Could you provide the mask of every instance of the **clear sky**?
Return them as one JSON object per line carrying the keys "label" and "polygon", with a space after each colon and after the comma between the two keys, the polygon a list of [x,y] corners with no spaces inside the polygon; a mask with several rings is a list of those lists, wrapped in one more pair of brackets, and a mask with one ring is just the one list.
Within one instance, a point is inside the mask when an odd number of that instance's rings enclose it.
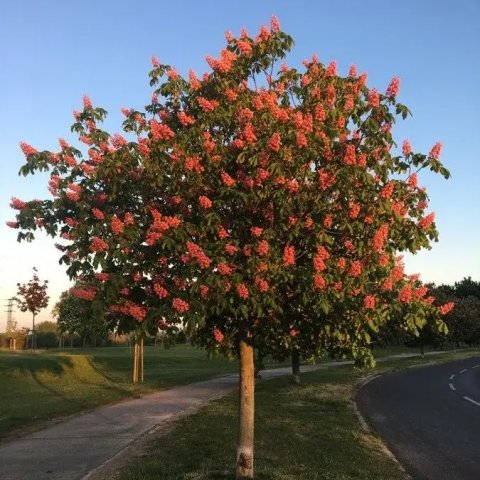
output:
{"label": "clear sky", "polygon": [[[192,67],[199,74],[206,70],[205,54],[216,55],[224,45],[224,32],[230,28],[236,34],[244,26],[253,34],[276,13],[284,30],[293,36],[296,44],[286,62],[299,67],[302,60],[316,52],[324,63],[337,59],[340,72],[346,74],[351,63],[369,74],[369,86],[384,90],[393,75],[401,77],[400,101],[411,107],[413,117],[395,127],[393,136],[400,141],[409,138],[415,150],[427,152],[438,139],[444,143],[442,160],[453,174],[449,181],[426,174],[420,180],[428,188],[441,239],[431,250],[406,259],[407,271],[420,274],[425,281],[451,283],[469,275],[480,281],[480,136],[477,116],[480,111],[480,0],[343,0],[223,1],[85,0],[81,2],[49,0],[2,0],[0,12],[0,304],[16,293],[16,282],[27,282],[35,265],[41,277],[50,281],[51,306],[39,315],[38,321],[49,319],[51,308],[61,292],[70,286],[52,239],[40,238],[32,244],[16,244],[16,232],[4,225],[14,217],[8,205],[12,196],[26,200],[48,196],[45,177],[20,177],[16,174],[24,159],[18,145],[23,139],[39,149],[57,149],[59,136],[74,141],[70,131],[72,109],[81,109],[82,94],[88,94],[95,104],[110,111],[106,129],[115,132],[120,130],[120,107],[143,107],[150,99],[148,75],[152,53],[184,74]],[[16,311],[15,318],[24,326],[30,318]],[[6,316],[0,308],[0,332],[5,328]]]}

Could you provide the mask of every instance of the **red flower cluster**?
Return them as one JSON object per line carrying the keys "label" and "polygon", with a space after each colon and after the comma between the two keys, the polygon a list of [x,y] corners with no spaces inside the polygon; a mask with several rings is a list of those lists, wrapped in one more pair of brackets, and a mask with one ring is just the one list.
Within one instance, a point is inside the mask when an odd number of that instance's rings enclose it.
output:
{"label": "red flower cluster", "polygon": [[71,183],[67,186],[68,190],[66,193],[66,195],[70,200],[74,201],[78,201],[80,198],[81,189],[82,189],[80,185],[73,183]]}
{"label": "red flower cluster", "polygon": [[286,246],[284,249],[283,257],[283,261],[285,266],[291,266],[295,265],[295,248],[292,246]]}
{"label": "red flower cluster", "polygon": [[413,293],[412,288],[410,284],[407,284],[401,288],[398,295],[399,300],[404,303],[409,303],[412,301],[413,297]]}
{"label": "red flower cluster", "polygon": [[154,291],[158,297],[162,299],[167,297],[169,294],[169,292],[159,283],[154,283],[153,286]]}
{"label": "red flower cluster", "polygon": [[229,187],[232,187],[236,183],[234,179],[228,174],[226,172],[222,172],[221,175],[222,180],[225,185]]}
{"label": "red flower cluster", "polygon": [[189,309],[189,304],[179,298],[174,298],[172,302],[172,306],[176,311],[180,313],[184,313],[188,311]]}
{"label": "red flower cluster", "polygon": [[217,266],[217,268],[220,274],[223,275],[229,275],[233,273],[233,268],[227,264],[220,262]]}
{"label": "red flower cluster", "polygon": [[161,123],[156,122],[155,120],[151,119],[149,123],[151,131],[152,137],[157,140],[167,140],[173,138],[175,135],[172,129],[168,125]]}
{"label": "red flower cluster", "polygon": [[367,295],[364,300],[364,307],[367,309],[374,309],[376,304],[376,300],[375,296],[371,295]]}
{"label": "red flower cluster", "polygon": [[202,196],[199,197],[199,204],[202,209],[207,209],[211,208],[213,204],[211,200],[207,197],[202,195]]}
{"label": "red flower cluster", "polygon": [[108,280],[109,280],[110,276],[108,273],[104,272],[100,272],[95,274],[96,279],[100,281],[100,282],[104,282]]}
{"label": "red flower cluster", "polygon": [[223,341],[224,337],[224,335],[219,329],[215,328],[213,331],[213,335],[215,339],[216,342],[220,343]]}
{"label": "red flower cluster", "polygon": [[374,251],[378,253],[382,250],[385,243],[388,237],[388,231],[389,229],[388,224],[382,224],[376,232],[373,239],[373,247]]}
{"label": "red flower cluster", "polygon": [[431,225],[433,222],[435,218],[435,213],[433,212],[428,215],[420,220],[418,224],[420,228],[424,229],[428,229]]}
{"label": "red flower cluster", "polygon": [[163,232],[171,228],[177,228],[181,224],[181,220],[179,218],[170,216],[162,216],[162,214],[155,209],[151,209],[150,211],[153,217],[153,222],[148,231],[145,241],[148,245],[154,245],[157,241],[163,237]]}
{"label": "red flower cluster", "polygon": [[236,286],[237,295],[238,293],[239,297],[245,299],[249,297],[249,293],[248,289],[244,283],[241,283]]}
{"label": "red flower cluster", "polygon": [[211,112],[215,110],[215,109],[219,104],[220,103],[216,100],[207,100],[207,99],[203,97],[199,97],[198,96],[197,101],[201,109],[205,112]]}
{"label": "red flower cluster", "polygon": [[104,219],[104,215],[102,211],[101,211],[97,208],[92,208],[92,213],[95,218],[99,220],[103,220]]}
{"label": "red flower cluster", "polygon": [[386,93],[387,96],[391,97],[395,97],[398,95],[399,89],[400,81],[399,77],[393,77],[391,81],[387,88]]}
{"label": "red flower cluster", "polygon": [[406,156],[411,154],[412,152],[412,148],[410,143],[408,140],[404,140],[403,142],[402,151],[403,155]]}
{"label": "red flower cluster", "polygon": [[196,156],[191,156],[186,158],[184,163],[185,167],[187,170],[197,172],[195,173],[200,173],[204,171],[204,167],[201,165],[201,161],[200,157]]}
{"label": "red flower cluster", "polygon": [[272,134],[272,135],[268,142],[268,146],[272,151],[277,152],[280,150],[281,144],[281,138],[279,133],[276,132]]}
{"label": "red flower cluster", "polygon": [[107,250],[108,250],[108,245],[105,241],[98,237],[93,237],[90,246],[89,250],[93,253],[96,252],[101,252]]}
{"label": "red flower cluster", "polygon": [[238,247],[234,245],[229,243],[230,244],[225,245],[225,249],[226,253],[230,255],[234,255],[238,250]]}
{"label": "red flower cluster", "polygon": [[25,156],[28,156],[36,154],[39,152],[35,148],[28,144],[24,142],[20,142],[20,147]]}
{"label": "red flower cluster", "polygon": [[96,293],[95,289],[90,288],[73,288],[69,290],[69,293],[77,297],[82,299],[91,301],[95,299]]}
{"label": "red flower cluster", "polygon": [[369,93],[368,100],[369,105],[374,108],[379,106],[380,104],[380,99],[378,91],[375,89],[371,89]]}
{"label": "red flower cluster", "polygon": [[129,301],[128,301],[123,305],[114,305],[110,307],[110,310],[115,313],[116,312],[121,313],[125,315],[131,316],[140,322],[143,321],[147,313],[147,309],[146,308]]}
{"label": "red flower cluster", "polygon": [[335,175],[324,169],[321,169],[318,171],[318,175],[320,187],[324,191],[333,186],[336,180]]}
{"label": "red flower cluster", "polygon": [[15,197],[12,197],[10,205],[11,208],[18,210],[22,210],[26,206],[26,202],[23,201]]}
{"label": "red flower cluster", "polygon": [[392,195],[394,190],[394,183],[392,182],[388,182],[381,191],[380,193],[380,197],[385,199],[389,199]]}
{"label": "red flower cluster", "polygon": [[113,233],[116,234],[122,234],[124,231],[124,223],[115,215],[114,215],[111,220],[111,228]]}
{"label": "red flower cluster", "polygon": [[181,111],[177,113],[177,117],[180,122],[183,126],[188,126],[193,124],[194,122],[195,124],[195,119],[191,116],[187,115],[185,112]]}
{"label": "red flower cluster", "polygon": [[314,288],[318,290],[322,290],[325,289],[327,284],[326,281],[323,276],[319,273],[314,275]]}
{"label": "red flower cluster", "polygon": [[362,265],[360,261],[358,260],[354,261],[353,261],[350,267],[349,272],[352,277],[357,277],[361,275],[362,269]]}
{"label": "red flower cluster", "polygon": [[260,292],[264,293],[268,291],[269,289],[269,285],[267,281],[259,277],[256,277],[255,280],[255,284],[259,290]]}
{"label": "red flower cluster", "polygon": [[438,142],[432,147],[432,148],[430,152],[429,153],[429,157],[431,157],[437,160],[439,159],[441,153],[442,147],[442,143]]}
{"label": "red flower cluster", "polygon": [[440,314],[445,315],[449,313],[454,307],[456,305],[452,302],[447,303],[439,307],[439,310]]}
{"label": "red flower cluster", "polygon": [[418,178],[417,180],[417,175],[416,173],[412,173],[408,178],[407,180],[407,184],[412,188],[416,188],[417,186]]}
{"label": "red flower cluster", "polygon": [[204,299],[205,299],[209,296],[208,295],[210,289],[208,286],[204,285],[200,285],[200,296]]}
{"label": "red flower cluster", "polygon": [[263,240],[261,241],[260,241],[257,247],[257,251],[258,255],[263,256],[264,256],[268,255],[269,251],[269,245],[267,241]]}
{"label": "red flower cluster", "polygon": [[193,242],[187,240],[187,245],[186,243],[188,253],[191,257],[196,259],[200,267],[204,269],[209,268],[211,264],[211,260],[205,253],[201,247]]}
{"label": "red flower cluster", "polygon": [[351,203],[349,209],[349,216],[352,220],[353,219],[357,218],[360,212],[361,208],[361,206],[360,205],[355,203]]}

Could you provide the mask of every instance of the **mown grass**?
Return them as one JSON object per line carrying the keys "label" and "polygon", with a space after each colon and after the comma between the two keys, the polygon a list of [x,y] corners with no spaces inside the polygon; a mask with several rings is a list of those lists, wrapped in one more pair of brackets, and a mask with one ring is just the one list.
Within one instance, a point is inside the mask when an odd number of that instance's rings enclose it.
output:
{"label": "mown grass", "polygon": [[[354,409],[353,399],[357,382],[367,374],[347,366],[319,370],[302,376],[303,385],[298,387],[285,377],[258,383],[256,389],[255,450],[255,480],[406,480],[406,476],[386,453],[378,437],[363,430]],[[237,426],[238,401],[236,393],[215,401],[197,413],[181,420],[170,430],[152,442],[143,453],[114,477],[122,480],[220,480],[233,479],[232,469],[234,461]],[[436,363],[458,359],[474,354],[470,352],[463,354],[443,354],[423,359],[419,358],[381,362],[372,373],[401,369],[427,363]]]}
{"label": "mown grass", "polygon": [[0,440],[13,431],[41,423],[56,417],[67,415],[158,389],[189,383],[237,371],[237,362],[229,362],[222,357],[208,359],[204,351],[185,345],[179,345],[168,350],[161,348],[145,347],[145,384],[133,386],[131,382],[132,355],[128,348],[118,347],[62,352],[17,353],[7,352],[0,352]]}

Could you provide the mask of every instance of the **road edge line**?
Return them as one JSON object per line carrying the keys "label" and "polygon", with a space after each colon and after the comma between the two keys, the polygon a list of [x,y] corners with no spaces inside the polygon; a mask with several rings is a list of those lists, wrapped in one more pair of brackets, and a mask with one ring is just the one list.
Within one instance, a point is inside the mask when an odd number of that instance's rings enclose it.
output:
{"label": "road edge line", "polygon": [[390,372],[380,372],[378,373],[370,374],[358,381],[355,386],[355,390],[352,399],[353,409],[363,430],[367,433],[375,436],[378,440],[384,453],[395,463],[397,467],[405,476],[407,480],[413,480],[413,478],[386,444],[383,438],[370,425],[358,408],[357,401],[358,394],[360,390],[372,381]]}

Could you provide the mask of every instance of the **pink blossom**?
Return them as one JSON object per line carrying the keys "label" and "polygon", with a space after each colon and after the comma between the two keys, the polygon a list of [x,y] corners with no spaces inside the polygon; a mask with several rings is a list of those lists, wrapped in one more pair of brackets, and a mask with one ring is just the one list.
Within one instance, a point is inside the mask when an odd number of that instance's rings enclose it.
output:
{"label": "pink blossom", "polygon": [[25,156],[28,156],[36,154],[39,152],[35,148],[28,144],[24,142],[20,142],[20,147]]}
{"label": "pink blossom", "polygon": [[399,89],[400,80],[399,77],[393,77],[391,81],[387,88],[386,93],[387,96],[391,97],[395,97],[398,95]]}
{"label": "pink blossom", "polygon": [[213,335],[216,342],[220,343],[223,341],[224,337],[224,335],[219,329],[215,328],[213,331]]}
{"label": "pink blossom", "polygon": [[433,158],[437,160],[439,159],[441,153],[442,147],[442,143],[438,142],[432,147],[432,148],[430,152],[429,153],[429,157]]}
{"label": "pink blossom", "polygon": [[274,15],[271,16],[270,24],[272,32],[276,32],[280,30],[280,24],[276,16]]}
{"label": "pink blossom", "polygon": [[447,303],[439,307],[439,311],[441,315],[445,315],[449,313],[454,307],[456,305],[452,302]]}
{"label": "pink blossom", "polygon": [[283,258],[283,262],[285,266],[291,266],[295,265],[295,248],[292,246],[286,246],[284,249]]}
{"label": "pink blossom", "polygon": [[26,202],[23,201],[15,197],[12,197],[10,205],[11,208],[18,210],[22,210],[27,205]]}
{"label": "pink blossom", "polygon": [[375,296],[371,295],[367,295],[364,300],[364,307],[367,309],[373,309],[375,308],[376,300]]}
{"label": "pink blossom", "polygon": [[83,98],[83,107],[87,109],[87,108],[90,109],[92,108],[92,103],[90,99],[87,95],[84,95]]}
{"label": "pink blossom", "polygon": [[213,203],[212,202],[208,197],[204,196],[200,196],[199,199],[199,204],[202,209],[207,209],[211,208]]}
{"label": "pink blossom", "polygon": [[180,313],[184,313],[188,311],[189,309],[189,304],[179,298],[174,298],[172,302],[172,306],[176,311]]}

